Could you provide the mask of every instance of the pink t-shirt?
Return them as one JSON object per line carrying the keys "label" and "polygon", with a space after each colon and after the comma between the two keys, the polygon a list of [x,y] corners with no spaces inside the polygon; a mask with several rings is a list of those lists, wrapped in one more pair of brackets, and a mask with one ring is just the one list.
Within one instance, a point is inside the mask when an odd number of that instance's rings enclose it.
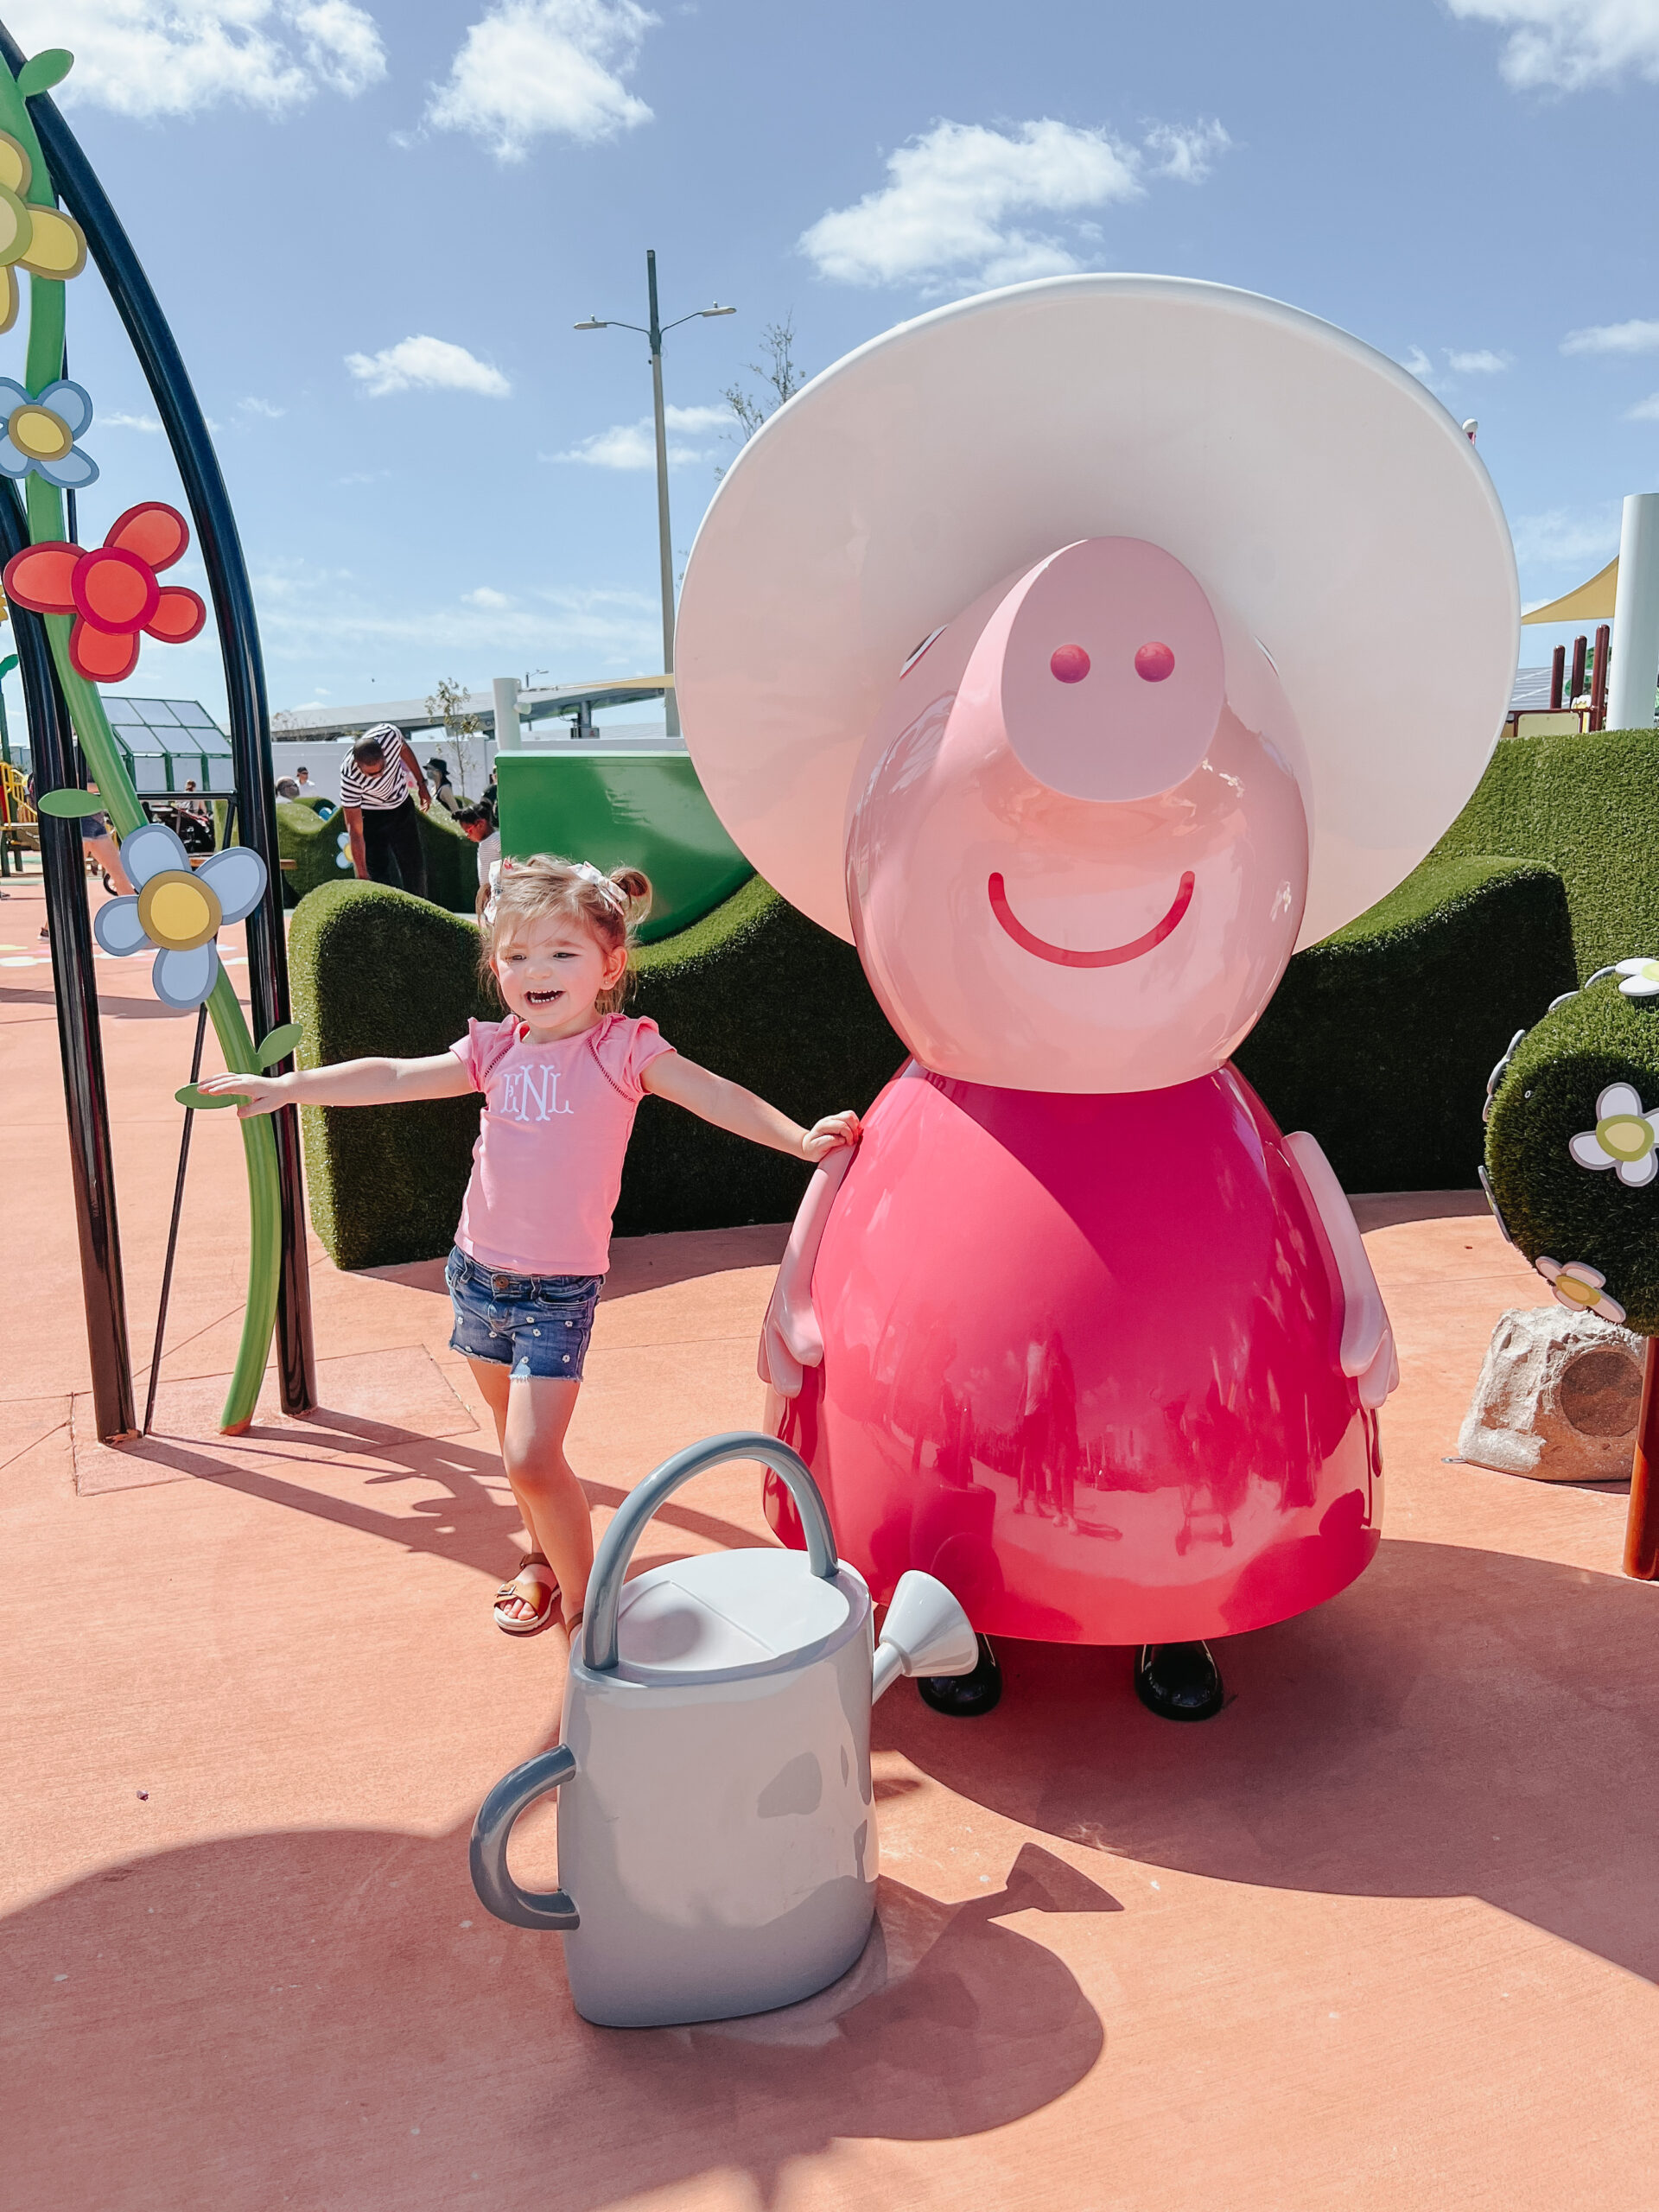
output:
{"label": "pink t-shirt", "polygon": [[480,1265],[541,1276],[603,1274],[607,1269],[612,1220],[645,1070],[653,1059],[672,1050],[652,1020],[611,1014],[578,1036],[532,1046],[523,1024],[511,1014],[498,1024],[470,1020],[467,1034],[451,1047],[486,1101],[455,1243]]}

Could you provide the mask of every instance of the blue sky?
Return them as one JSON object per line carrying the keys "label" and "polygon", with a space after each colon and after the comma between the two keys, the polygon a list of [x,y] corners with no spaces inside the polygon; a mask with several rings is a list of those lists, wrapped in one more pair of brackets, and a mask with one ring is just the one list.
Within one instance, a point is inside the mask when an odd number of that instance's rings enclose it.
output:
{"label": "blue sky", "polygon": [[[683,558],[726,458],[721,391],[759,359],[762,327],[792,313],[798,359],[809,372],[925,306],[1023,276],[1096,267],[1196,275],[1271,293],[1342,324],[1422,374],[1459,418],[1471,415],[1511,521],[1529,602],[1573,585],[1616,551],[1620,496],[1659,482],[1659,322],[1649,149],[1659,134],[1659,0],[1025,0],[1018,10],[972,0],[845,0],[830,10],[715,0],[13,0],[1,13],[27,50],[67,44],[79,58],[60,96],[151,272],[216,430],[256,582],[274,708],[426,695],[442,676],[481,687],[496,673],[558,681],[653,668],[660,660],[645,349],[627,332],[574,333],[588,313],[644,321],[644,249],[658,249],[665,317],[730,301],[737,315],[689,324],[668,341],[675,540]],[[99,410],[85,443],[104,471],[80,509],[89,543],[127,504],[177,491],[140,374],[92,270],[70,287],[70,363]],[[147,645],[131,690],[222,697],[210,635],[188,648]],[[22,374],[22,327],[0,340],[0,373]],[[1554,633],[1528,631],[1522,660],[1546,660]]]}

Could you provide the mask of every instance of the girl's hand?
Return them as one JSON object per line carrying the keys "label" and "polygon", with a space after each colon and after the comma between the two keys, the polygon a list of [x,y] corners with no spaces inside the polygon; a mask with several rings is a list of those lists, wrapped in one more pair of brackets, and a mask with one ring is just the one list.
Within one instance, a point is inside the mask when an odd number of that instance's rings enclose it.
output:
{"label": "girl's hand", "polygon": [[249,1118],[276,1111],[286,1101],[289,1092],[285,1077],[231,1072],[201,1078],[197,1087],[203,1094],[220,1096],[231,1095],[247,1101],[237,1108],[238,1118]]}
{"label": "girl's hand", "polygon": [[856,1145],[861,1134],[859,1116],[853,1110],[848,1109],[820,1119],[804,1135],[801,1143],[802,1156],[816,1163],[837,1148]]}

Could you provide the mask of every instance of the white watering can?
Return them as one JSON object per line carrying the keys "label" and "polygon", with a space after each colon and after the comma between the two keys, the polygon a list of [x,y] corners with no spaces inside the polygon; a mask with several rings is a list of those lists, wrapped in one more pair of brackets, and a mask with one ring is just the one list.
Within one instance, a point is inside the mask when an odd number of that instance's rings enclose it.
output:
{"label": "white watering can", "polygon": [[[748,2014],[800,2001],[840,1977],[860,1955],[874,1918],[878,1857],[869,1758],[870,1707],[899,1675],[962,1675],[976,1664],[976,1637],[956,1599],[933,1577],[911,1571],[899,1580],[876,1649],[870,1592],[860,1574],[839,1561],[824,1503],[803,1460],[775,1437],[734,1432],[687,1447],[635,1488],[610,1523],[594,1560],[578,1646],[571,1652],[560,1745],[529,1760],[494,1786],[479,1813],[471,1840],[471,1876],[483,1905],[508,1923],[563,1934],[572,2000],[584,2018],[613,2026],[668,2025]],[[623,1582],[636,1541],[656,1508],[696,1474],[735,1459],[760,1460],[788,1485],[807,1537],[807,1555],[767,1547],[689,1557]],[[534,1895],[515,1883],[505,1863],[513,1822],[535,1800],[557,1788],[560,1890]]]}

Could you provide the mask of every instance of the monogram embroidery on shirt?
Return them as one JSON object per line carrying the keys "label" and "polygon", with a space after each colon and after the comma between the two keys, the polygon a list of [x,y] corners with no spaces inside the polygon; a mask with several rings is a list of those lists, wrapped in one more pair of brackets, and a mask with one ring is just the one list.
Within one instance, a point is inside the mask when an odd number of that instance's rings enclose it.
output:
{"label": "monogram embroidery on shirt", "polygon": [[507,1071],[503,1080],[500,1103],[494,1110],[505,1117],[522,1122],[544,1122],[556,1114],[573,1114],[571,1103],[558,1100],[559,1071],[556,1068],[526,1066]]}

